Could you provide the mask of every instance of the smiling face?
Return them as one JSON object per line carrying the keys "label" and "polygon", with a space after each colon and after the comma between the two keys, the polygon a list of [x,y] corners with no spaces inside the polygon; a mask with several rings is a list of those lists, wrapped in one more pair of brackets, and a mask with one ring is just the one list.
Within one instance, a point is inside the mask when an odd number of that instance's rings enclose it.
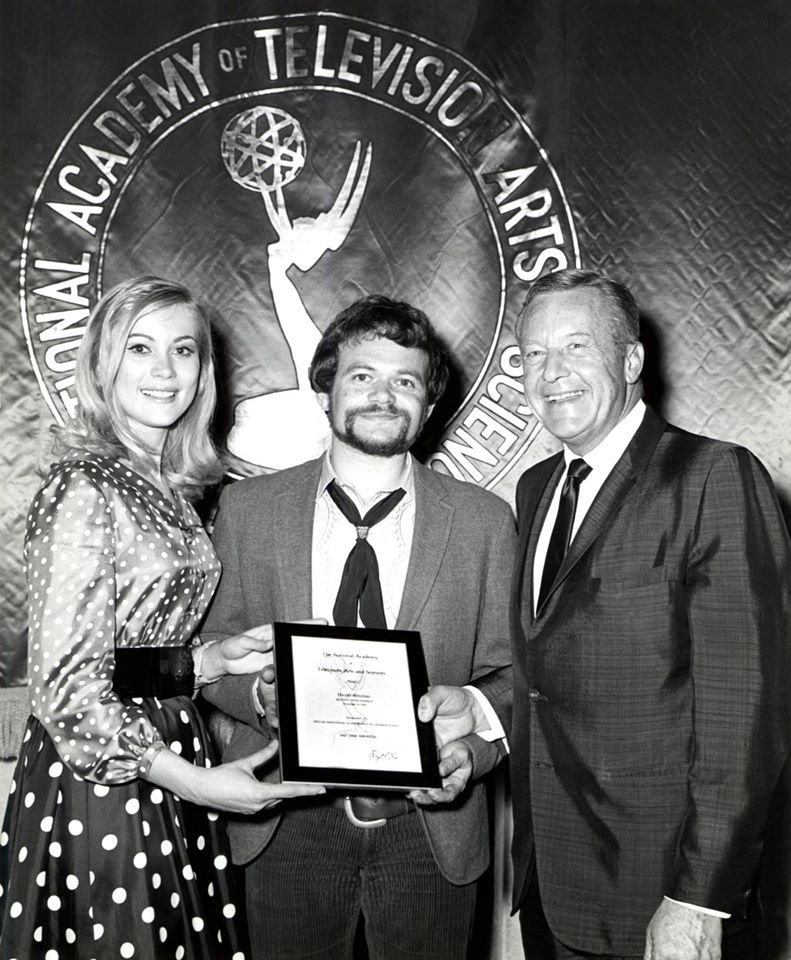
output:
{"label": "smiling face", "polygon": [[579,456],[583,456],[595,447],[632,408],[640,396],[639,378],[643,362],[643,348],[639,342],[622,345],[615,341],[606,315],[607,303],[597,289],[578,287],[572,289],[542,294],[529,303],[521,322],[520,342],[524,371],[524,388],[527,402],[547,430]]}
{"label": "smiling face", "polygon": [[416,348],[407,348],[384,337],[373,337],[342,343],[338,350],[338,365],[331,393],[319,393],[319,400],[329,418],[335,441],[370,455],[387,457],[405,453],[412,447],[433,407],[428,406],[426,388],[428,361],[426,353]]}
{"label": "smiling face", "polygon": [[189,407],[195,396],[200,374],[200,364],[198,344],[198,323],[193,309],[185,304],[175,304],[154,309],[137,318],[129,333],[113,388],[115,401],[130,430],[141,443],[151,451],[161,451],[168,431]]}

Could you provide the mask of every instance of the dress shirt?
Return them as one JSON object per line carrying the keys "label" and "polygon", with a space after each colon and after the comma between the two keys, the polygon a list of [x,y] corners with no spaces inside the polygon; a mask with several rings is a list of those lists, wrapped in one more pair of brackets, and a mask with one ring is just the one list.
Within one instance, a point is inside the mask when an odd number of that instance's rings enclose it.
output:
{"label": "dress shirt", "polygon": [[396,489],[403,488],[406,494],[392,511],[378,523],[370,527],[367,539],[377,556],[384,610],[387,627],[393,630],[397,620],[403,594],[413,538],[415,517],[415,495],[412,457],[407,457],[402,475],[391,488],[380,490],[366,502],[352,485],[342,480],[335,471],[328,451],[325,455],[315,500],[312,551],[312,616],[333,623],[333,610],[346,560],[356,541],[356,529],[343,515],[326,490],[333,479],[354,502],[362,516],[379,501]]}
{"label": "dress shirt", "polygon": [[[601,442],[582,457],[591,468],[590,474],[580,483],[571,537],[572,541],[596,496],[614,467],[625,451],[642,422],[647,407],[641,399],[623,419],[619,421]],[[564,455],[566,467],[557,484],[537,543],[533,571],[533,594],[535,611],[549,542],[557,515],[562,487],[566,477],[569,463],[580,456],[564,446]]]}
{"label": "dress shirt", "polygon": [[[366,503],[353,486],[341,480],[335,471],[327,451],[320,477],[315,504],[312,561],[312,616],[333,623],[333,610],[345,561],[356,540],[356,532],[327,492],[327,486],[334,479],[351,498],[362,515],[395,489],[403,488],[406,494],[390,514],[368,530],[368,541],[376,552],[387,628],[394,628],[400,608],[414,533],[415,509],[414,481],[412,457],[408,457],[401,478],[392,488],[379,491]],[[475,687],[469,687],[481,706],[493,729],[480,732],[481,739],[491,741],[504,738],[504,734],[495,711],[483,695]]]}

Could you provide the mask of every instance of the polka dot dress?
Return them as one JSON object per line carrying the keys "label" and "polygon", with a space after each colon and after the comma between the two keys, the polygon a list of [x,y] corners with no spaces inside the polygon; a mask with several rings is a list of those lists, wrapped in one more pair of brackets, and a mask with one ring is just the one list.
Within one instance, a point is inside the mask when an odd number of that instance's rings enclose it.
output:
{"label": "polka dot dress", "polygon": [[197,516],[185,500],[175,505],[118,460],[99,458],[56,464],[33,503],[28,520],[26,552],[30,614],[29,673],[32,710],[11,789],[0,846],[0,956],[6,960],[84,960],[91,958],[171,958],[191,960],[244,960],[244,922],[240,923],[233,897],[227,841],[223,823],[215,812],[186,802],[140,778],[164,743],[188,761],[209,767],[212,755],[205,729],[190,697],[118,699],[112,688],[115,647],[185,645],[201,619],[219,579],[219,566]]}

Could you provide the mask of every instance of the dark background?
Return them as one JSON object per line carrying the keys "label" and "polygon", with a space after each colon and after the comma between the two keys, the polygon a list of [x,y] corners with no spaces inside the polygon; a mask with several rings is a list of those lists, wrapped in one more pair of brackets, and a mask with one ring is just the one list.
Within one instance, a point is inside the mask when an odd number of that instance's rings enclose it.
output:
{"label": "dark background", "polygon": [[[787,511],[791,495],[791,443],[788,432],[791,229],[788,52],[791,47],[791,9],[785,0],[682,2],[620,0],[521,2],[367,2],[326,2],[322,7],[405,28],[463,54],[498,85],[503,95],[524,114],[552,161],[574,212],[583,265],[603,269],[631,285],[643,309],[649,361],[646,379],[650,396],[667,418],[686,428],[743,443],[759,454],[774,478]],[[53,153],[87,104],[136,59],[191,29],[217,20],[320,8],[307,2],[214,3],[144,0],[4,1],[0,8],[2,59],[2,231],[0,235],[0,339],[4,360],[0,381],[0,474],[2,478],[0,679],[15,685],[24,679],[24,593],[20,562],[25,512],[36,485],[51,419],[32,372],[21,331],[17,283],[21,237],[33,194]],[[497,490],[510,499],[518,473],[551,445],[536,442]]]}

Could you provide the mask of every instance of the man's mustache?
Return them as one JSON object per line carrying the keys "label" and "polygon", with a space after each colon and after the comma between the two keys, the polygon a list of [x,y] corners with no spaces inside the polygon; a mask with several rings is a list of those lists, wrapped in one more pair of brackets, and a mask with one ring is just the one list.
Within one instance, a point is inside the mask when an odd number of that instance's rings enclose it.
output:
{"label": "man's mustache", "polygon": [[398,409],[394,403],[386,404],[370,404],[364,407],[358,408],[350,412],[352,416],[362,415],[370,413],[373,414],[385,413],[401,417],[406,419],[407,415],[404,411]]}

